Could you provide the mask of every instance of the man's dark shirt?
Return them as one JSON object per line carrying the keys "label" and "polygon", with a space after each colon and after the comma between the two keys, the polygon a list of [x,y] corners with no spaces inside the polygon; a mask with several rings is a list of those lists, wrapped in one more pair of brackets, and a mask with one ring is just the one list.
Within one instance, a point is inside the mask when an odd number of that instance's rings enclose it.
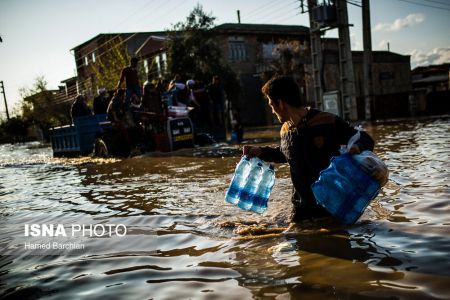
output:
{"label": "man's dark shirt", "polygon": [[138,75],[137,70],[132,68],[128,66],[129,67],[125,67],[122,71],[121,76],[125,78],[126,86],[128,88],[134,86],[138,86],[139,84]]}
{"label": "man's dark shirt", "polygon": [[95,115],[102,114],[106,114],[109,103],[108,99],[104,97],[99,95],[100,96],[95,97],[93,103],[93,107],[94,113]]}
{"label": "man's dark shirt", "polygon": [[73,120],[78,117],[89,115],[93,114],[92,113],[90,109],[85,102],[81,101],[74,101],[71,108],[71,114],[72,120]]}
{"label": "man's dark shirt", "polygon": [[[339,155],[340,145],[346,145],[348,141],[357,131],[341,118],[335,115],[326,112],[322,112],[314,109],[310,109],[305,117],[295,126],[289,127],[287,123],[283,124],[280,134],[281,136],[281,142],[280,147],[275,148],[267,147],[262,147],[261,159],[281,163],[288,163],[290,167],[291,178],[293,185],[293,190],[292,201],[294,205],[293,216],[293,221],[298,221],[314,217],[329,216],[329,213],[321,206],[317,204],[311,189],[311,185],[318,179],[320,171],[326,169],[329,165],[332,157]],[[373,150],[374,142],[370,136],[364,132],[361,132],[361,138],[355,143],[359,146],[360,151],[369,150]]]}

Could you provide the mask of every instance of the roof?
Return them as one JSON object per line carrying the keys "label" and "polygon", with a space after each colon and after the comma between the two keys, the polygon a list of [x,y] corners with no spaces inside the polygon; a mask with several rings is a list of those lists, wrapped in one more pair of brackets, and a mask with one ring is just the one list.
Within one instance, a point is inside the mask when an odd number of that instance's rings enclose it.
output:
{"label": "roof", "polygon": [[[255,24],[233,23],[224,23],[213,28],[212,30],[226,33],[255,34],[255,33],[266,34],[296,35],[301,34],[309,34],[309,28],[304,26],[296,25],[288,25],[266,24]],[[82,43],[78,45],[71,49],[71,51],[78,49],[92,42],[105,36],[116,36],[127,37],[131,35],[145,34],[153,36],[166,36],[168,31],[155,31],[153,32],[139,32],[117,33],[101,33]]]}
{"label": "roof", "polygon": [[430,76],[425,78],[417,79],[416,79],[412,81],[414,84],[421,83],[433,83],[444,82],[448,82],[449,80],[449,76],[447,75],[438,75],[434,76]]}
{"label": "roof", "polygon": [[227,33],[246,33],[253,34],[257,33],[266,34],[279,34],[288,35],[309,34],[309,28],[304,26],[296,25],[287,25],[265,24],[255,24],[233,23],[225,23],[215,27],[212,30]]}
{"label": "roof", "polygon": [[[372,51],[373,62],[380,63],[387,63],[406,62],[410,63],[410,55],[404,55],[389,51]],[[356,60],[363,59],[364,52],[362,51],[353,51],[352,49],[352,54],[353,58],[356,58]]]}
{"label": "roof", "polygon": [[67,83],[72,81],[76,81],[78,79],[75,75],[74,77],[71,77],[61,81],[59,82],[63,83]]}
{"label": "roof", "polygon": [[81,44],[78,45],[71,49],[71,51],[82,47],[90,43],[95,40],[97,40],[105,36],[116,36],[127,37],[133,35],[144,34],[156,36],[164,36],[166,35],[166,31],[157,31],[153,32],[138,32],[118,33],[101,33],[86,41]]}
{"label": "roof", "polygon": [[445,73],[449,71],[450,71],[450,63],[445,63],[443,64],[437,65],[421,66],[417,67],[412,70],[413,74],[432,73]]}
{"label": "roof", "polygon": [[155,53],[160,52],[164,49],[167,38],[162,37],[158,36],[151,36],[146,39],[146,40],[138,49],[135,53],[136,56],[144,57]]}

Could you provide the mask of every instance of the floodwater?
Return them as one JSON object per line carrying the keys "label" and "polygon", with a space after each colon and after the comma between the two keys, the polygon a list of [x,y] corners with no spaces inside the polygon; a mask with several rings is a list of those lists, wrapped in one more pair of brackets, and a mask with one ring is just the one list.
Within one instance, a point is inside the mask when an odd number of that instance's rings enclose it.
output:
{"label": "floodwater", "polygon": [[[51,158],[51,149],[34,144],[0,146],[0,286],[0,295],[7,299],[321,299],[450,299],[450,118],[429,120],[376,124],[366,129],[377,140],[376,151],[390,167],[390,180],[357,223],[351,226],[343,226],[327,221],[300,224],[283,233],[258,238],[242,237],[232,227],[220,226],[228,221],[248,224],[252,222],[266,223],[269,228],[286,226],[285,217],[289,215],[291,187],[287,165],[276,165],[276,181],[267,212],[262,215],[246,212],[224,202],[223,198],[239,156],[239,146],[220,146],[179,152],[168,156],[150,155],[125,159],[104,160],[87,158],[57,159]],[[71,240],[85,246],[82,250],[47,250],[25,249],[25,243],[41,239],[62,241],[64,237],[25,237],[24,224],[63,224],[66,228],[71,224],[123,224],[127,229],[125,235],[77,236]],[[275,144],[276,130],[259,132],[265,144]]]}

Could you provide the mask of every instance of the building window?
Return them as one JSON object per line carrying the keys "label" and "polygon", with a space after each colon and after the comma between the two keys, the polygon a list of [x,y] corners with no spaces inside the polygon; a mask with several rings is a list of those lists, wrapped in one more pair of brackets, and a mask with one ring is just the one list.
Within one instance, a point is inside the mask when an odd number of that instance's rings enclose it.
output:
{"label": "building window", "polygon": [[155,62],[159,78],[162,74],[161,73],[161,64],[159,55],[158,54],[155,58]]}
{"label": "building window", "polygon": [[147,74],[149,73],[149,69],[148,60],[146,59],[144,59],[143,62],[145,73]]}
{"label": "building window", "polygon": [[83,57],[85,58],[84,61],[86,66],[88,66],[88,62],[89,64],[88,60],[88,56]]}
{"label": "building window", "polygon": [[275,49],[276,50],[278,45],[277,45],[272,42],[268,43],[263,43],[262,46],[262,53],[263,59],[269,60],[272,59],[276,58],[278,53],[275,53]]}
{"label": "building window", "polygon": [[92,52],[91,56],[92,54],[92,62],[95,63],[96,61],[96,59],[95,52]]}
{"label": "building window", "polygon": [[164,74],[167,72],[167,55],[164,51],[164,53],[162,53],[161,58],[162,66],[162,70]]}
{"label": "building window", "polygon": [[229,57],[230,61],[236,62],[243,61],[247,61],[248,59],[247,47],[246,47],[244,39],[241,37],[230,37],[228,41],[229,53]]}

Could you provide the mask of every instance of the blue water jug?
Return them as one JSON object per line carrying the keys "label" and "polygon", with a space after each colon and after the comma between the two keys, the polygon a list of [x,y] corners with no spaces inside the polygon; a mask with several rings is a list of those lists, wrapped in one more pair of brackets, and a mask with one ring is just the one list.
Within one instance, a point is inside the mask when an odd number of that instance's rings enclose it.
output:
{"label": "blue water jug", "polygon": [[267,209],[267,205],[270,194],[274,185],[275,179],[274,165],[269,165],[269,167],[265,169],[260,183],[259,184],[258,188],[255,193],[253,200],[253,204],[251,210],[257,213],[263,213]]}
{"label": "blue water jug", "polygon": [[239,201],[237,204],[240,208],[246,210],[250,210],[253,204],[253,200],[255,193],[262,178],[263,172],[263,165],[259,159],[254,158],[252,161],[252,166],[246,182],[244,186],[240,191],[239,196]]}
{"label": "blue water jug", "polygon": [[312,186],[312,190],[318,203],[324,207],[337,219],[342,223],[347,224],[352,224],[356,222],[372,199],[376,197],[380,189],[380,183],[362,170],[362,169],[350,154],[346,153],[332,158],[329,167],[321,172],[318,180]]}
{"label": "blue water jug", "polygon": [[226,201],[232,204],[237,204],[239,201],[239,194],[241,190],[244,186],[246,182],[247,177],[251,169],[251,162],[249,157],[243,156],[240,161],[236,166],[235,173],[233,177],[230,185],[227,191],[225,198]]}

